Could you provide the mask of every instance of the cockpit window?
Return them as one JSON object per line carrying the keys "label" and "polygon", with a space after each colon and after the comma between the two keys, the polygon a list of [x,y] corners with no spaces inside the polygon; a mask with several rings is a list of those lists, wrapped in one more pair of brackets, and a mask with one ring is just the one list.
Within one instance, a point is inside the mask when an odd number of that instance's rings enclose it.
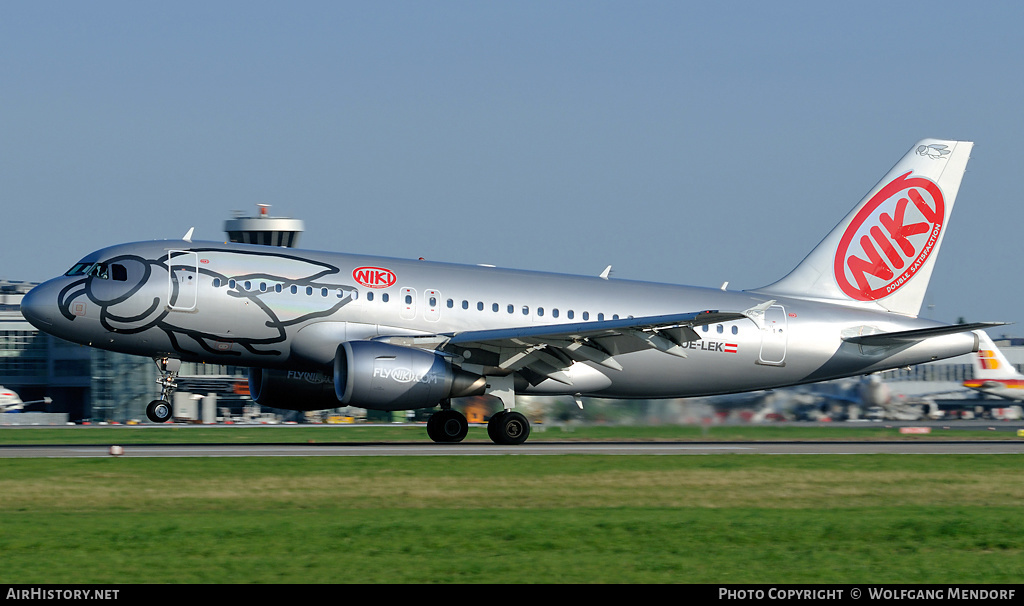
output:
{"label": "cockpit window", "polygon": [[110,267],[111,278],[116,281],[127,281],[127,270],[124,265],[116,264],[112,264]]}
{"label": "cockpit window", "polygon": [[66,272],[65,276],[74,276],[85,275],[87,271],[93,264],[89,263],[80,263],[75,265],[67,272]]}
{"label": "cockpit window", "polygon": [[[103,263],[77,263],[64,275],[69,276],[91,276],[103,279],[109,279],[107,264]],[[124,266],[117,266],[123,270]]]}

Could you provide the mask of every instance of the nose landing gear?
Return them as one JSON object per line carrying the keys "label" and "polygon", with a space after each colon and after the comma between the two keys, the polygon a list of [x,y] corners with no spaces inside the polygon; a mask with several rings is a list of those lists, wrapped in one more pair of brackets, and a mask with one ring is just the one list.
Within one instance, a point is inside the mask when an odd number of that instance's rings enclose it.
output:
{"label": "nose landing gear", "polygon": [[171,420],[173,409],[170,403],[170,397],[177,385],[175,381],[179,371],[181,363],[179,359],[165,357],[153,359],[162,373],[157,382],[161,387],[161,394],[160,399],[151,401],[146,408],[146,413],[149,420],[155,423],[163,423]]}

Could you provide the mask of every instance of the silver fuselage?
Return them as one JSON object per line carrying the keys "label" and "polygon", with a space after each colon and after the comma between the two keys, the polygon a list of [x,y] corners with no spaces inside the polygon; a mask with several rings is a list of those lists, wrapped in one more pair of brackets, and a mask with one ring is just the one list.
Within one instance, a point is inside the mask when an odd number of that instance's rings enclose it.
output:
{"label": "silver fuselage", "polygon": [[120,265],[121,276],[67,275],[43,283],[23,299],[24,314],[37,326],[64,339],[98,348],[151,357],[168,356],[190,361],[275,369],[330,371],[339,342],[403,335],[449,335],[470,331],[644,317],[698,310],[744,310],[774,299],[761,326],[748,319],[696,327],[699,338],[686,344],[686,358],[652,348],[617,355],[621,371],[591,362],[575,362],[569,370],[571,384],[550,380],[516,388],[525,393],[568,394],[623,398],[670,398],[750,391],[868,373],[969,353],[978,346],[972,333],[951,334],[899,346],[865,346],[844,342],[842,337],[933,327],[935,322],[839,304],[716,289],[399,259],[210,242],[161,241],[117,245],[83,257],[81,264]]}

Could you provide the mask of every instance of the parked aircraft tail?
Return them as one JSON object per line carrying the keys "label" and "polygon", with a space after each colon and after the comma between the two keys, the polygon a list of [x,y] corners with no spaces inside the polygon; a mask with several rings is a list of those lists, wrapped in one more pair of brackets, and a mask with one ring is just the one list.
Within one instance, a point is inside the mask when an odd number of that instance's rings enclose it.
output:
{"label": "parked aircraft tail", "polygon": [[984,330],[975,331],[979,338],[979,350],[973,355],[974,377],[975,381],[1003,380],[1008,379],[1024,379],[1024,375],[1018,372],[995,345]]}
{"label": "parked aircraft tail", "polygon": [[756,291],[761,293],[862,306],[913,316],[919,313],[973,144],[969,142],[926,139],[916,144],[862,200],[788,276]]}

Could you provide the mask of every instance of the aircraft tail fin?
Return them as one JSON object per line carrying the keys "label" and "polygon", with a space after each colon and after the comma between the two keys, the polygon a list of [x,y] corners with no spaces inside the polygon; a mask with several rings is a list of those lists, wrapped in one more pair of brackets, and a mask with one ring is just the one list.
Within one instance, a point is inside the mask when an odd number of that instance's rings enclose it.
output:
{"label": "aircraft tail fin", "polygon": [[972,142],[925,139],[916,144],[794,270],[780,281],[756,290],[760,293],[849,304],[914,316],[919,313],[972,148]]}
{"label": "aircraft tail fin", "polygon": [[979,338],[979,350],[973,357],[974,379],[982,380],[1024,379],[1024,375],[1018,372],[1015,368],[995,345],[984,330],[975,331]]}

